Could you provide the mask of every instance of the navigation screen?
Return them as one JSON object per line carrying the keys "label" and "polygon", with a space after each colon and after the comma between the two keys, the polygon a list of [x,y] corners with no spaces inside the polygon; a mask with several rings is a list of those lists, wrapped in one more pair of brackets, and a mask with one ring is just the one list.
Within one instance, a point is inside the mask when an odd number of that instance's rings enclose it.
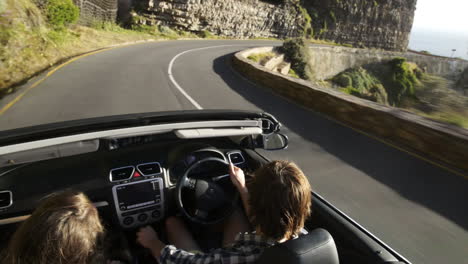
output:
{"label": "navigation screen", "polygon": [[158,188],[155,188],[154,185],[158,186],[158,182],[143,182],[134,184],[121,186],[117,188],[117,194],[119,205],[121,210],[128,210],[144,206],[150,205],[155,203],[155,195],[160,193],[159,192]]}

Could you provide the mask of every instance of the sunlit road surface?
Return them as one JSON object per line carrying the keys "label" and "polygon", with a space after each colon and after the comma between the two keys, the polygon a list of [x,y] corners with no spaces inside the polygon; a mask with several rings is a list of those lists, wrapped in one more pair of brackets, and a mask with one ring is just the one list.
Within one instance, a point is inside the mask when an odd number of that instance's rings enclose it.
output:
{"label": "sunlit road surface", "polygon": [[[283,131],[290,137],[290,147],[284,151],[267,153],[270,158],[295,160],[306,172],[314,189],[328,200],[414,263],[468,263],[468,180],[384,144],[336,123],[274,95],[266,89],[250,83],[234,72],[230,65],[230,54],[249,47],[270,45],[279,43],[264,41],[169,41],[135,45],[106,51],[79,59],[61,68],[27,93],[0,116],[0,130],[68,120],[110,115],[173,110],[202,109],[227,109],[260,110],[274,114],[284,125]],[[27,84],[17,93],[0,102],[2,108],[41,76]]]}

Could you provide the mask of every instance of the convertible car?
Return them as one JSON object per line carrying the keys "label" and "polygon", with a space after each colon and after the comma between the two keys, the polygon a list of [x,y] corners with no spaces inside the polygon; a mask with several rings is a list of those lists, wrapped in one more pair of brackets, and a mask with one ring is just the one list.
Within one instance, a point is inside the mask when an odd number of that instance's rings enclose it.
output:
{"label": "convertible car", "polygon": [[[0,249],[5,249],[10,236],[21,222],[27,219],[42,198],[51,193],[66,189],[72,189],[85,192],[97,207],[109,233],[128,241],[126,248],[134,263],[151,263],[147,251],[135,243],[135,232],[140,226],[151,225],[160,231],[165,218],[172,215],[183,215],[196,235],[196,229],[222,221],[240,201],[229,179],[228,168],[229,161],[249,173],[268,161],[267,150],[281,150],[288,146],[288,137],[280,133],[281,125],[272,115],[260,112],[224,111],[192,111],[138,114],[71,121],[0,132]],[[314,193],[311,218],[306,223],[307,234],[265,250],[257,263],[410,263],[406,259],[320,196]],[[210,238],[199,239],[209,245]]]}

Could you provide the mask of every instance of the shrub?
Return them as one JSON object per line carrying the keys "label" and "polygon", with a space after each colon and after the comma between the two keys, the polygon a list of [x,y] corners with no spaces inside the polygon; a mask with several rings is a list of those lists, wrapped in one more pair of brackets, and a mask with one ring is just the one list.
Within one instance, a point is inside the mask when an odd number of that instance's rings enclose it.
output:
{"label": "shrub", "polygon": [[412,69],[410,65],[406,60],[406,58],[397,57],[390,61],[389,64],[391,68],[391,87],[394,104],[398,105],[404,96],[414,97],[415,93],[415,86],[418,82],[418,78],[414,71],[416,68]]}
{"label": "shrub", "polygon": [[200,32],[199,35],[202,38],[213,38],[214,36],[211,32],[207,30],[204,30]]}
{"label": "shrub", "polygon": [[79,7],[75,6],[72,0],[48,0],[46,7],[46,16],[49,22],[54,28],[58,29],[63,28],[68,25],[74,23],[78,20],[79,16]]}
{"label": "shrub", "polygon": [[169,27],[167,26],[159,26],[158,28],[161,33],[161,34],[171,36],[178,35],[178,33]]}
{"label": "shrub", "polygon": [[283,43],[282,47],[279,48],[280,52],[285,54],[285,59],[291,63],[291,68],[297,73],[300,78],[308,80],[313,80],[313,72],[308,62],[311,57],[310,50],[305,39],[298,38],[294,39],[287,40]]}
{"label": "shrub", "polygon": [[362,98],[376,102],[384,104],[388,104],[388,98],[387,93],[384,87],[379,80],[373,74],[369,73],[365,68],[359,67],[360,68],[351,69],[341,73],[338,75],[332,78],[332,82],[337,85],[344,87],[343,92]]}
{"label": "shrub", "polygon": [[334,82],[334,83],[340,86],[345,87],[352,87],[352,81],[351,77],[346,74],[340,74],[336,76],[331,80]]}

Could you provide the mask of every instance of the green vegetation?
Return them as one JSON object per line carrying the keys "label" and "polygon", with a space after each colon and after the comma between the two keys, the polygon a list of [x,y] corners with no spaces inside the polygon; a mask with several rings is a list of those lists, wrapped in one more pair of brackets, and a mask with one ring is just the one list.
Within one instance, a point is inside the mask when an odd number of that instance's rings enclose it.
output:
{"label": "green vegetation", "polygon": [[[4,7],[0,13],[0,97],[14,91],[11,86],[20,82],[66,58],[111,45],[121,43],[145,39],[156,38],[152,35],[122,28],[114,23],[106,22],[94,23],[93,28],[79,26],[71,24],[77,19],[74,14],[77,9],[68,7],[67,1],[48,1],[41,11],[32,0],[5,0]],[[56,9],[64,3],[66,3],[63,10]]]}
{"label": "green vegetation", "polygon": [[376,77],[369,73],[365,68],[359,67],[360,68],[352,69],[348,70],[334,77],[332,81],[339,86],[344,87],[342,91],[348,94],[384,104],[388,104],[388,97],[387,93],[382,84]]}
{"label": "green vegetation", "polygon": [[411,97],[415,95],[415,85],[418,84],[418,77],[422,77],[422,71],[416,66],[418,65],[408,63],[405,58],[395,58],[389,62],[390,68],[390,74],[386,76],[391,78],[386,78],[387,86],[392,88],[388,90],[390,96],[392,97],[393,104],[397,106],[404,96],[411,96]]}
{"label": "green vegetation", "polygon": [[300,78],[308,80],[313,80],[313,71],[310,66],[309,61],[311,56],[309,47],[308,46],[308,42],[304,39],[298,38],[294,39],[286,40],[280,48],[280,52],[285,54],[285,60],[291,63],[291,67],[297,74]]}
{"label": "green vegetation", "polygon": [[334,11],[330,11],[330,13],[329,14],[333,22],[336,23],[337,21]]}
{"label": "green vegetation", "polygon": [[301,13],[304,18],[304,24],[302,25],[300,25],[302,32],[303,37],[306,38],[310,38],[313,36],[312,19],[310,15],[306,9],[298,2],[297,3],[297,7]]}
{"label": "green vegetation", "polygon": [[211,32],[207,30],[203,30],[199,35],[200,37],[205,38],[214,38],[214,36]]}
{"label": "green vegetation", "polygon": [[[13,92],[12,86],[57,63],[64,59],[94,50],[112,45],[140,40],[159,39],[198,38],[195,34],[174,30],[168,27],[140,25],[134,26],[130,29],[125,29],[113,22],[96,20],[91,23],[90,28],[73,24],[78,20],[79,9],[73,4],[72,0],[55,0],[39,1],[44,4],[39,8],[34,0],[0,0],[0,99],[3,95]],[[137,16],[134,20],[141,19]]]}
{"label": "green vegetation", "polygon": [[415,87],[415,97],[411,98],[406,98],[402,101],[401,106],[403,108],[434,120],[449,123],[461,127],[468,128],[468,97],[462,95],[458,92],[450,88],[451,82],[441,77],[425,74],[424,74],[419,83]]}
{"label": "green vegetation", "polygon": [[374,64],[347,70],[333,77],[330,81],[344,93],[383,104],[395,106],[435,120],[466,128],[468,128],[468,97],[462,95],[450,87],[454,84],[444,78],[422,73],[416,64],[408,62],[403,58],[396,58],[387,62]]}
{"label": "green vegetation", "polygon": [[396,58],[386,63],[373,65],[366,68],[361,67],[348,70],[339,74],[330,80],[335,84],[344,88],[343,91],[350,94],[388,105],[399,106],[401,102],[404,98],[415,98],[415,86],[419,84],[419,79],[423,77],[423,73],[415,64],[407,62],[405,58]]}
{"label": "green vegetation", "polygon": [[253,54],[247,57],[248,59],[258,63],[263,64],[265,63],[272,58],[276,56],[277,56],[277,54],[273,52],[268,52],[266,53],[261,53]]}
{"label": "green vegetation", "polygon": [[289,76],[300,79],[300,78],[297,74],[293,69],[290,69],[288,73]]}
{"label": "green vegetation", "polygon": [[79,16],[79,7],[75,6],[72,0],[47,0],[45,11],[46,16],[49,23],[53,28],[58,29],[62,29],[67,26],[74,23],[78,20]]}

